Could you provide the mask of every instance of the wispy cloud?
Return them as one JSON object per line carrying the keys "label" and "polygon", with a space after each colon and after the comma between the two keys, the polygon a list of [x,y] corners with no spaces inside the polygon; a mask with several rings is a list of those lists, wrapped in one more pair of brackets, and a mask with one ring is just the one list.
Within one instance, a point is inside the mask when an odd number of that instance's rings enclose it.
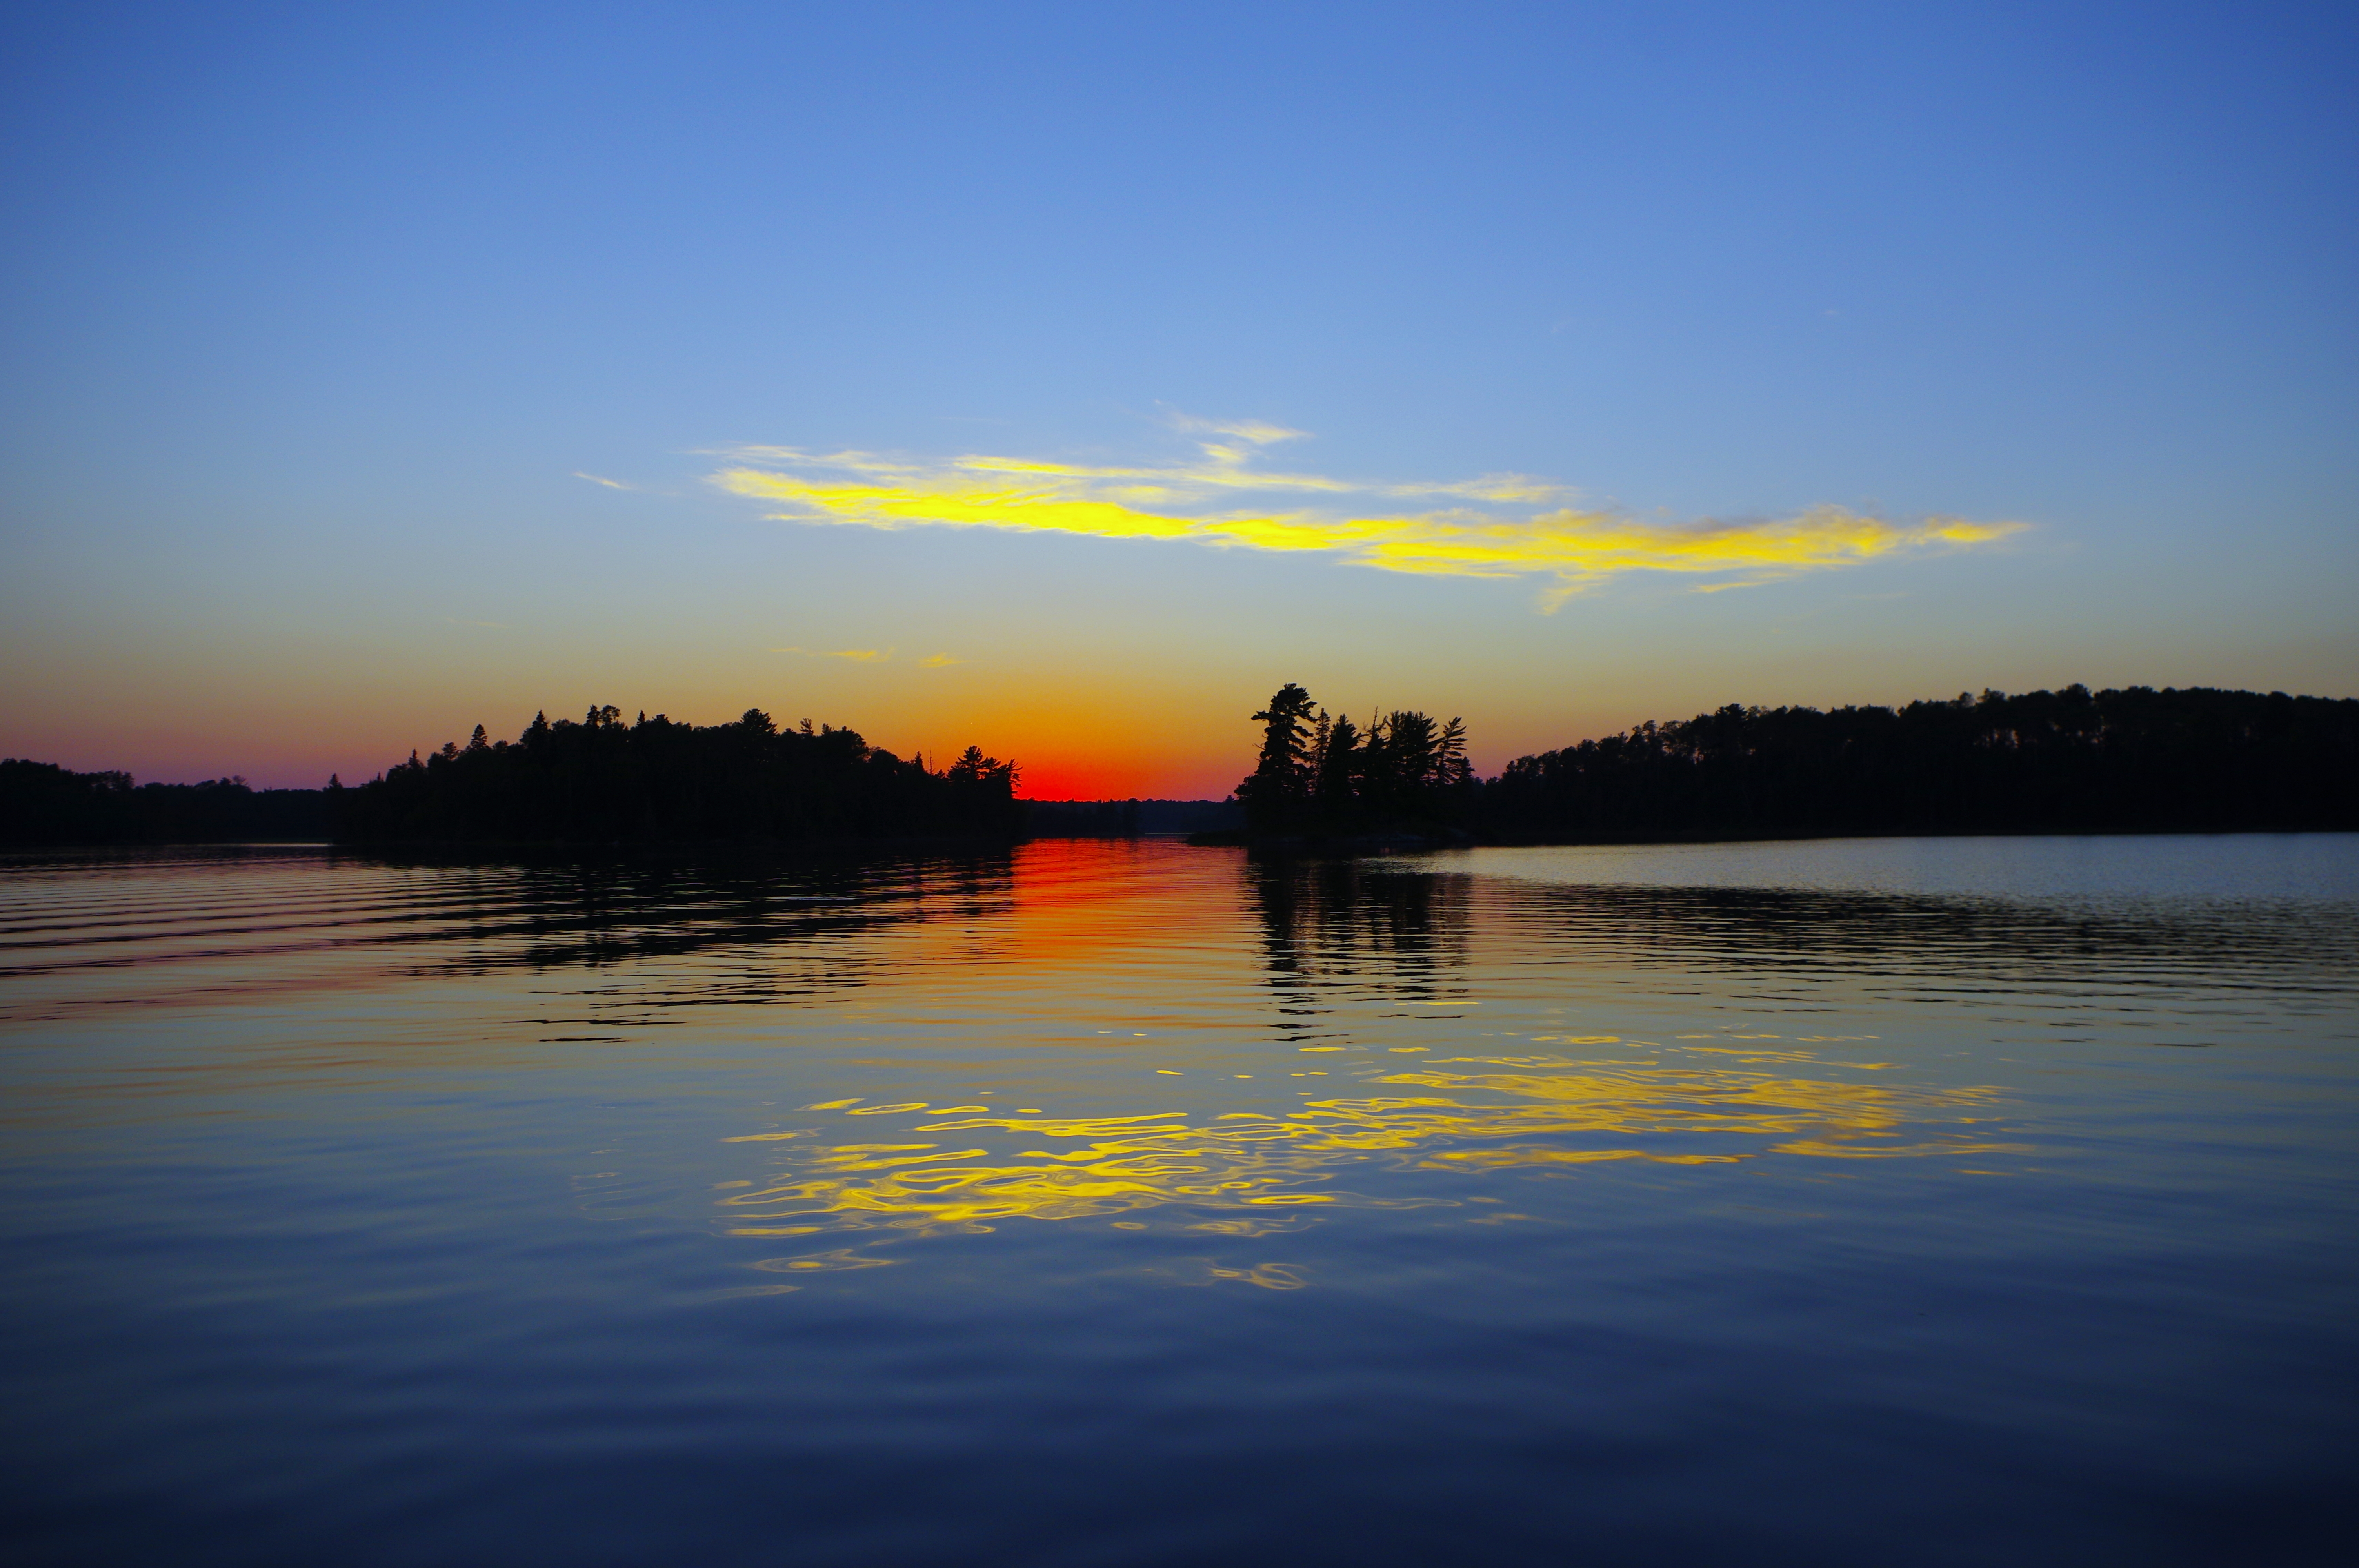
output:
{"label": "wispy cloud", "polygon": [[579,470],[573,470],[573,477],[604,487],[620,491],[630,491],[637,488],[628,483]]}
{"label": "wispy cloud", "polygon": [[1256,446],[1308,438],[1309,433],[1256,420],[1224,421],[1201,418],[1166,407],[1164,418],[1171,427],[1189,434],[1208,434],[1233,437]]}
{"label": "wispy cloud", "polygon": [[892,529],[935,524],[1125,539],[1185,540],[1276,552],[1327,552],[1357,565],[1414,575],[1539,579],[1547,609],[1608,578],[1642,571],[1722,577],[1731,588],[1863,562],[1899,551],[1982,545],[2020,531],[2025,524],[1935,516],[1902,522],[1819,505],[1788,517],[1669,522],[1573,505],[1573,492],[1553,481],[1511,473],[1448,482],[1375,483],[1258,467],[1259,449],[1300,433],[1254,422],[1217,423],[1174,416],[1173,422],[1198,438],[1199,457],[1178,463],[1097,466],[979,454],[932,460],[854,450],[818,453],[780,447],[734,448],[712,481],[734,492],[780,504],[779,519]]}
{"label": "wispy cloud", "polygon": [[795,646],[779,646],[770,649],[773,653],[791,654],[815,657],[835,658],[864,663],[886,661],[893,656],[894,649],[853,649],[830,650],[810,649]]}
{"label": "wispy cloud", "polygon": [[939,653],[926,656],[918,662],[921,667],[943,667],[963,664],[967,661],[962,657],[946,653]]}

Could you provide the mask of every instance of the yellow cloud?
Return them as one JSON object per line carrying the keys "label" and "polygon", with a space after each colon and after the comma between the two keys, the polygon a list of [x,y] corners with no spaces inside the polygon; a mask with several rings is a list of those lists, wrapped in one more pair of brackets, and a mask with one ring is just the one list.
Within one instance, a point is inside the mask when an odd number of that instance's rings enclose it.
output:
{"label": "yellow cloud", "polygon": [[946,653],[940,653],[926,656],[918,662],[921,667],[943,667],[959,665],[966,662],[963,658]]}
{"label": "yellow cloud", "polygon": [[[1564,486],[1513,473],[1443,483],[1373,484],[1252,467],[1256,448],[1299,435],[1273,426],[1179,420],[1200,436],[1200,459],[1165,465],[1091,466],[985,455],[927,460],[850,450],[821,454],[784,448],[737,449],[713,482],[734,492],[783,504],[780,519],[893,529],[926,524],[1125,539],[1189,540],[1268,551],[1332,553],[1351,563],[1412,575],[1546,579],[1549,607],[1604,579],[1635,571],[1734,576],[1737,580],[1700,586],[1745,586],[1803,571],[1854,565],[1902,550],[1984,544],[2020,531],[2025,524],[1930,517],[1903,523],[1821,505],[1784,518],[1669,523],[1573,506]],[[1405,501],[1445,503],[1423,508],[1380,504]],[[1236,505],[1259,492],[1263,506]]]}

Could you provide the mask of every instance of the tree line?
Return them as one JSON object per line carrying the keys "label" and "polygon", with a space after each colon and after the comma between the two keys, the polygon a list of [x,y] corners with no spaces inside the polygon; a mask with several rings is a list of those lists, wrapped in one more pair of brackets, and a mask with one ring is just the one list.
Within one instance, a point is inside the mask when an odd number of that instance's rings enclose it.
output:
{"label": "tree line", "polygon": [[1017,769],[973,747],[940,770],[869,744],[854,730],[828,726],[781,729],[766,712],[751,708],[734,723],[701,726],[643,714],[626,723],[616,708],[592,707],[579,723],[538,715],[516,741],[492,741],[479,724],[464,747],[452,742],[349,790],[332,779],[327,794],[333,837],[347,843],[481,842],[814,841],[944,837],[1014,837],[1022,826],[1014,791]]}
{"label": "tree line", "polygon": [[124,772],[76,773],[34,760],[0,760],[0,842],[20,844],[320,839],[364,844],[433,842],[801,841],[947,837],[1093,836],[1229,826],[1224,813],[1242,810],[1249,838],[1342,839],[1389,835],[1505,842],[1601,842],[1863,834],[2359,829],[2359,701],[2201,688],[1972,694],[1893,708],[1734,707],[1516,759],[1489,781],[1474,775],[1462,721],[1397,709],[1359,723],[1332,715],[1290,682],[1256,715],[1262,743],[1234,803],[1024,803],[1014,798],[1017,769],[972,747],[945,769],[868,745],[855,730],[828,726],[784,730],[757,709],[727,725],[700,726],[593,707],[580,723],[538,717],[516,741],[452,742],[353,789],[254,790],[241,778],[139,786]]}
{"label": "tree line", "polygon": [[1683,721],[1643,723],[1623,733],[1511,761],[1495,779],[1478,780],[1466,762],[1463,724],[1397,710],[1361,729],[1327,714],[1300,686],[1288,683],[1253,718],[1263,729],[1256,768],[1237,787],[1254,838],[1337,838],[1397,833],[1499,842],[1601,842],[1879,834],[2359,829],[2359,701],[2202,688],[2091,690],[2082,686],[2012,696],[1995,691],[1891,708],[1729,707]]}
{"label": "tree line", "polygon": [[1230,830],[1242,825],[1242,813],[1232,801],[1141,799],[1136,797],[1125,800],[1024,801],[1026,836],[1045,838],[1104,838]]}
{"label": "tree line", "polygon": [[1622,734],[1516,760],[1482,790],[1473,825],[1487,838],[1531,841],[1593,841],[1867,834],[2359,829],[2359,701],[2203,688],[2100,690],[2077,686],[2011,696],[1995,691],[1890,708],[1726,708],[1682,722],[1642,724]]}
{"label": "tree line", "polygon": [[189,784],[136,784],[126,772],[80,773],[25,759],[0,761],[0,843],[24,845],[325,839],[357,845],[430,843],[799,842],[928,838],[1016,838],[1025,831],[1023,805],[1013,796],[1018,769],[972,746],[943,769],[870,745],[854,730],[822,725],[784,729],[757,708],[727,724],[701,726],[643,714],[627,723],[614,706],[592,707],[580,722],[538,716],[515,741],[492,741],[479,724],[469,741],[410,758],[349,789],[334,777],[324,790],[253,790],[242,777]]}
{"label": "tree line", "polygon": [[329,833],[326,794],[319,789],[254,789],[240,776],[191,784],[135,784],[131,774],[119,771],[77,773],[49,762],[12,758],[0,761],[0,844],[32,845],[321,840]]}

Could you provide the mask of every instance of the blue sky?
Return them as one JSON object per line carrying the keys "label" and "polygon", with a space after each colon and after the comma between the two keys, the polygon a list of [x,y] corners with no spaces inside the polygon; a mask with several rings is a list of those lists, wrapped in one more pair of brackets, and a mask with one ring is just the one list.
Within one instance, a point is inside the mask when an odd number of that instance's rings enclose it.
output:
{"label": "blue sky", "polygon": [[[1220,793],[1245,760],[1245,712],[1289,677],[1342,708],[1412,705],[1467,715],[1482,762],[1729,701],[1889,701],[1995,685],[2213,684],[2359,694],[2359,635],[2344,605],[2359,558],[2359,342],[2354,14],[2329,6],[943,7],[83,7],[9,18],[0,148],[12,243],[0,254],[0,600],[8,674],[0,752],[173,778],[234,770],[278,783],[373,771],[415,746],[603,701],[710,720],[752,705],[847,723],[903,752],[980,741],[1080,792]],[[1728,586],[1648,569],[1610,573],[1551,607],[1548,581],[1389,571],[1319,550],[789,516],[714,481],[749,447],[883,454],[926,472],[969,454],[1124,471],[1200,460],[1205,423],[1284,427],[1266,466],[1379,490],[1537,475],[1571,513],[1666,531],[1843,514],[2021,526],[1982,543],[1906,547]]]}

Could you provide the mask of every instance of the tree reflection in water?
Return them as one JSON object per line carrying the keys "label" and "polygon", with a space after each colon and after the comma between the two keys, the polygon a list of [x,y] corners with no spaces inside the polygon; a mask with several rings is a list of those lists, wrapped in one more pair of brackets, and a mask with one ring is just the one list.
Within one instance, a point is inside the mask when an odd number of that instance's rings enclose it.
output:
{"label": "tree reflection in water", "polygon": [[[1717,947],[1722,965],[1764,962],[1814,941],[1836,953],[1901,913],[1856,909],[1836,921],[1827,902],[1595,899],[1590,890],[1500,888],[1411,862],[1271,860],[1238,862],[1260,941],[1260,983],[1272,1011],[1272,1044],[1298,1064],[1273,1081],[1321,1081],[1289,1105],[1266,1095],[1245,1108],[1161,1108],[1107,1102],[1090,1114],[1031,1114],[946,1100],[834,1101],[810,1108],[814,1120],[740,1140],[770,1145],[771,1176],[719,1200],[734,1235],[790,1238],[862,1231],[926,1235],[985,1232],[1002,1221],[1150,1217],[1158,1227],[1256,1234],[1287,1213],[1460,1203],[1446,1174],[1516,1168],[1543,1173],[1613,1162],[1723,1166],[1777,1157],[1856,1159],[1993,1153],[2019,1147],[1992,1137],[1993,1087],[1906,1083],[1892,1064],[1860,1060],[1859,1042],[1738,1036],[1481,1031],[1475,1011],[1508,971],[1547,977],[1552,964],[1689,963],[1698,944]],[[1513,950],[1476,952],[1505,935]]]}

